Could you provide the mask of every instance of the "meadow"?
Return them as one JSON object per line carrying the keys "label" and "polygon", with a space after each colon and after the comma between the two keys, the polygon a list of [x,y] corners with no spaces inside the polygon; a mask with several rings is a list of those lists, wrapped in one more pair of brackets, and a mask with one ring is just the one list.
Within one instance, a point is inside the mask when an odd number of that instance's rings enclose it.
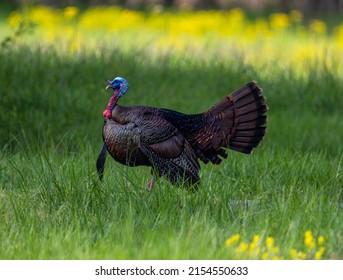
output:
{"label": "meadow", "polygon": [[[110,7],[93,7],[81,11],[75,7],[56,9],[39,6],[5,14],[0,22],[3,31],[0,37],[0,259],[343,259],[343,253],[343,144],[343,94],[343,23],[304,18],[299,11],[252,17],[239,9],[224,11],[171,12],[158,10],[145,13]],[[201,185],[196,193],[172,185],[162,178],[158,179],[152,193],[145,187],[151,176],[148,168],[131,168],[120,165],[108,158],[103,182],[99,182],[95,167],[95,160],[102,144],[101,132],[103,121],[102,113],[109,98],[104,79],[123,76],[130,82],[130,91],[119,102],[124,105],[145,105],[168,108],[190,113],[205,111],[232,91],[254,79],[263,88],[269,108],[266,138],[251,156],[229,151],[229,157],[218,166],[202,164]]]}

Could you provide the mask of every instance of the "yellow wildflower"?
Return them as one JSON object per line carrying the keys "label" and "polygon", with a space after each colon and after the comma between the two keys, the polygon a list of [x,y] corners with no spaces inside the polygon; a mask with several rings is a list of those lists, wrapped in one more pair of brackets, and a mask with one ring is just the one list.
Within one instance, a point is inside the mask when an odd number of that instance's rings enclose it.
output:
{"label": "yellow wildflower", "polygon": [[320,20],[313,20],[310,25],[310,30],[314,32],[315,33],[320,34],[324,34],[326,31],[326,26],[325,22],[324,22]]}
{"label": "yellow wildflower", "polygon": [[238,242],[240,238],[240,234],[236,234],[226,240],[225,243],[225,245],[229,247]]}
{"label": "yellow wildflower", "polygon": [[256,234],[255,236],[254,234],[252,241],[253,243],[257,243],[260,239],[260,235]]}
{"label": "yellow wildflower", "polygon": [[252,241],[249,245],[249,249],[250,253],[253,253],[257,246],[258,241],[260,240],[260,236],[258,235],[254,235],[252,239]]}
{"label": "yellow wildflower", "polygon": [[319,251],[318,250],[315,254],[314,258],[317,260],[320,260],[322,255],[323,254]]}
{"label": "yellow wildflower", "polygon": [[326,249],[326,247],[322,246],[321,246],[318,251],[317,250],[314,256],[314,257],[316,260],[320,260],[321,259],[323,254],[325,253]]}
{"label": "yellow wildflower", "polygon": [[47,29],[57,28],[60,24],[61,20],[60,13],[58,10],[44,6],[34,6],[29,12],[29,20],[37,24],[38,25],[43,27]]}
{"label": "yellow wildflower", "polygon": [[304,244],[311,249],[315,248],[315,241],[311,231],[309,231],[309,230],[305,232],[304,237]]}
{"label": "yellow wildflower", "polygon": [[20,26],[19,25],[22,21],[22,17],[20,13],[17,11],[13,11],[15,12],[11,12],[8,18],[8,22],[9,26],[14,27]]}
{"label": "yellow wildflower", "polygon": [[239,234],[235,234],[226,240],[226,246],[234,246],[234,251],[236,254],[240,254],[240,257],[246,257],[251,259],[274,260],[281,260],[287,258],[294,260],[299,260],[314,259],[318,260],[323,258],[323,256],[326,251],[326,247],[322,245],[324,244],[324,237],[320,235],[319,237],[315,239],[311,230],[307,230],[304,234],[304,239],[305,247],[304,251],[299,251],[295,248],[291,248],[288,255],[283,253],[282,247],[276,246],[274,238],[272,236],[268,236],[265,240],[265,245],[261,244],[261,240],[260,235],[257,234],[253,236],[250,243],[242,241],[238,243],[241,238]]}
{"label": "yellow wildflower", "polygon": [[269,256],[268,252],[264,252],[262,255],[262,259],[265,260],[266,260],[270,257]]}
{"label": "yellow wildflower", "polygon": [[245,15],[244,11],[240,8],[232,8],[228,13],[228,17],[234,21],[237,25],[242,23],[244,21]]}
{"label": "yellow wildflower", "polygon": [[256,248],[256,243],[252,242],[249,244],[249,250],[252,251]]}
{"label": "yellow wildflower", "polygon": [[280,250],[279,251],[279,247],[274,247],[273,246],[272,251],[274,254],[278,254]]}
{"label": "yellow wildflower", "polygon": [[337,40],[339,47],[340,45],[342,49],[343,45],[343,23],[341,23],[336,29],[335,31]]}
{"label": "yellow wildflower", "polygon": [[75,17],[79,12],[79,9],[77,7],[73,6],[69,6],[67,7],[63,10],[63,14],[66,19],[71,19]]}
{"label": "yellow wildflower", "polygon": [[326,247],[322,246],[321,246],[319,250],[323,253],[326,251]]}
{"label": "yellow wildflower", "polygon": [[266,244],[267,248],[272,248],[274,245],[274,239],[272,237],[268,237],[266,240]]}
{"label": "yellow wildflower", "polygon": [[319,236],[317,240],[318,244],[318,245],[322,245],[323,244],[325,240],[323,236]]}
{"label": "yellow wildflower", "polygon": [[239,246],[235,249],[236,254],[237,253],[241,253],[246,252],[249,247],[249,246],[248,244],[244,242],[240,242]]}
{"label": "yellow wildflower", "polygon": [[269,28],[268,23],[264,18],[257,18],[254,24],[249,27],[253,30],[251,31],[260,36],[270,37],[272,33],[271,32]]}
{"label": "yellow wildflower", "polygon": [[303,252],[299,252],[297,255],[298,258],[304,260],[307,258],[307,254]]}
{"label": "yellow wildflower", "polygon": [[282,13],[275,13],[270,16],[270,24],[272,28],[277,29],[284,29],[289,27],[290,25],[290,18],[288,14]]}
{"label": "yellow wildflower", "polygon": [[296,258],[297,260],[297,250],[293,248],[290,250],[290,255],[291,259],[295,260]]}

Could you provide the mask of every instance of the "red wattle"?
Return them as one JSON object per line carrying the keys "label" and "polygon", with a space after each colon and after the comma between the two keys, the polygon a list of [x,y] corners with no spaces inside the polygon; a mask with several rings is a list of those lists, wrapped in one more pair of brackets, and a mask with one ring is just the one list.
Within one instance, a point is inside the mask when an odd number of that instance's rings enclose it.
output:
{"label": "red wattle", "polygon": [[103,116],[107,118],[112,118],[112,111],[107,109],[103,112]]}
{"label": "red wattle", "polygon": [[107,118],[112,118],[112,110],[115,105],[117,100],[119,96],[117,91],[114,91],[114,93],[110,99],[106,108],[104,112],[103,111],[103,116]]}

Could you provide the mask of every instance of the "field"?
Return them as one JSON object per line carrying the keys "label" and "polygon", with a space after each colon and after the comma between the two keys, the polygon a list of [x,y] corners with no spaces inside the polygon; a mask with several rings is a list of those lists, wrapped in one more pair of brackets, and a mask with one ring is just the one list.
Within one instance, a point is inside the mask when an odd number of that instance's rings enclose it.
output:
{"label": "field", "polygon": [[[58,10],[45,7],[37,7],[30,10],[17,11],[2,16],[0,42],[0,145],[0,259],[343,259],[343,122],[342,118],[343,98],[343,23],[306,19],[297,11],[254,17],[239,9],[227,11],[172,12],[156,11],[147,13],[104,7],[80,11],[75,7]],[[163,178],[159,178],[152,193],[145,187],[151,176],[149,168],[128,168],[108,159],[103,183],[98,181],[94,162],[102,144],[101,131],[103,120],[102,113],[109,97],[104,79],[111,79],[117,76],[124,76],[130,82],[130,92],[119,101],[124,105],[145,105],[169,108],[188,113],[203,112],[234,90],[252,80],[256,80],[263,89],[270,109],[268,113],[268,132],[264,140],[251,156],[230,151],[229,158],[219,166],[202,165],[200,190],[194,193],[171,185]]]}

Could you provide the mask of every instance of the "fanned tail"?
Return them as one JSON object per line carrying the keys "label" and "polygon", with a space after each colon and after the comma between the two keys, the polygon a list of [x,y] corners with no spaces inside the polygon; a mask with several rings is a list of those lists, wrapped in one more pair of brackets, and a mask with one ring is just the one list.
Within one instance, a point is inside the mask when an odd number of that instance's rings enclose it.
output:
{"label": "fanned tail", "polygon": [[265,104],[265,97],[261,95],[262,91],[259,87],[257,87],[255,82],[250,82],[244,87],[228,96],[228,99],[231,100],[233,113],[232,127],[230,135],[228,147],[233,150],[248,154],[251,154],[253,148],[257,147],[263,138],[266,132],[266,128],[265,125],[267,121],[267,116],[264,114],[268,111],[268,107]]}
{"label": "fanned tail", "polygon": [[219,164],[223,158],[227,157],[227,148],[240,152],[248,154],[252,152],[253,148],[257,147],[264,136],[266,132],[266,126],[267,118],[265,114],[269,109],[265,103],[265,97],[261,95],[262,89],[256,86],[256,82],[253,81],[229,95],[203,114],[190,116],[189,118],[195,118],[199,128],[194,131],[189,127],[190,133],[185,132],[196,153],[197,157],[205,163],[211,162],[214,164]]}

